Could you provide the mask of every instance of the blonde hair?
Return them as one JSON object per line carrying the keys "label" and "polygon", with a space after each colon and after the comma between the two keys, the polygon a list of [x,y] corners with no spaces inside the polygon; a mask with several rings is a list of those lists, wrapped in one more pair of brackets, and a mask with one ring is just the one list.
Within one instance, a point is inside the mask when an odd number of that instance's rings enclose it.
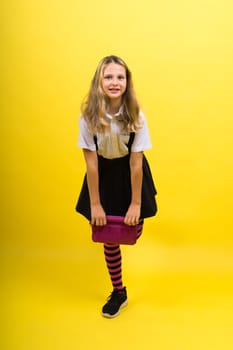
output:
{"label": "blonde hair", "polygon": [[106,115],[108,103],[108,97],[104,93],[101,84],[103,78],[104,70],[108,64],[115,63],[120,65],[125,68],[126,74],[126,90],[122,97],[122,117],[123,129],[131,132],[135,132],[142,127],[139,115],[140,108],[133,88],[132,75],[125,62],[119,57],[112,55],[103,58],[98,65],[96,71],[92,80],[90,89],[87,97],[81,107],[82,116],[87,123],[89,130],[94,133],[98,132],[101,133],[105,133],[109,128],[109,122],[106,118]]}

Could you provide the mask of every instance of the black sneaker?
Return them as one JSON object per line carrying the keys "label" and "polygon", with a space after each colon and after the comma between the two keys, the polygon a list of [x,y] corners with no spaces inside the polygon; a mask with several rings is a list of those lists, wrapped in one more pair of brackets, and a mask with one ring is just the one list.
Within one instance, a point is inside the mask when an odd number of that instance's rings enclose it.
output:
{"label": "black sneaker", "polygon": [[128,304],[126,288],[125,286],[123,289],[114,289],[110,296],[109,297],[108,302],[103,306],[102,311],[102,315],[105,317],[112,318],[118,315],[121,308],[122,308]]}

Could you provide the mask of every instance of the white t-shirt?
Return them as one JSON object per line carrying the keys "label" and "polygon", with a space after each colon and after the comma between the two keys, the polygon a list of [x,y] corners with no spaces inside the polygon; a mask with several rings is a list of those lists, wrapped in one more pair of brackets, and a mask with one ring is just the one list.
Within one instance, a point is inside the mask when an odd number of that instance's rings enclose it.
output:
{"label": "white t-shirt", "polygon": [[[105,116],[111,120],[110,125],[111,129],[109,133],[103,135],[98,133],[97,134],[98,154],[106,158],[110,159],[117,158],[125,156],[128,152],[127,144],[129,140],[130,133],[126,131],[122,130],[122,124],[119,122],[118,117],[120,114],[118,111],[113,117],[107,113]],[[138,130],[135,134],[134,140],[131,148],[131,152],[140,152],[151,148],[151,143],[147,123],[144,114],[140,111],[140,117],[143,123],[142,128]],[[94,136],[88,129],[86,121],[81,117],[79,121],[80,132],[79,134],[78,145],[80,148],[87,149],[91,151],[96,151],[96,147],[93,136]]]}

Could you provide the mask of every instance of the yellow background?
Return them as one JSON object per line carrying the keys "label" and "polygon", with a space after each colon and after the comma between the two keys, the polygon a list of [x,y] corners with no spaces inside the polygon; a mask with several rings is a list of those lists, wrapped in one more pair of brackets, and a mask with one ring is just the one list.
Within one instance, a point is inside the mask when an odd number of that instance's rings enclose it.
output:
{"label": "yellow background", "polygon": [[[233,344],[231,337],[233,302],[232,298],[233,242],[232,198],[233,158],[232,116],[233,44],[232,4],[230,0],[125,1],[44,1],[11,0],[2,5],[2,61],[1,136],[2,172],[1,238],[3,323],[3,349],[22,350],[109,348],[109,342],[113,342],[110,348],[137,349],[231,349]],[[148,219],[140,243],[135,247],[124,247],[125,279],[132,297],[131,307],[115,320],[102,319],[98,311],[111,288],[105,268],[101,246],[91,243],[89,225],[74,209],[85,169],[82,153],[77,147],[78,121],[80,105],[88,90],[99,59],[110,54],[120,55],[132,70],[135,88],[143,110],[147,116],[153,148],[146,153],[157,185],[159,212],[155,218]]]}

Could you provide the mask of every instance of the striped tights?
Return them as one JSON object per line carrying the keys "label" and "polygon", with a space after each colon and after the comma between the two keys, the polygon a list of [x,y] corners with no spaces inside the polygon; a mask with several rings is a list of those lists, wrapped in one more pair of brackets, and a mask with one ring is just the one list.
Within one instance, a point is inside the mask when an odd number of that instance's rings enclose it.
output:
{"label": "striped tights", "polygon": [[[104,246],[104,251],[105,259],[110,278],[114,289],[122,289],[124,288],[122,280],[122,261],[120,245],[119,245],[112,243],[105,243]],[[139,238],[142,232],[142,225],[141,225],[137,227],[139,227],[137,239]]]}

